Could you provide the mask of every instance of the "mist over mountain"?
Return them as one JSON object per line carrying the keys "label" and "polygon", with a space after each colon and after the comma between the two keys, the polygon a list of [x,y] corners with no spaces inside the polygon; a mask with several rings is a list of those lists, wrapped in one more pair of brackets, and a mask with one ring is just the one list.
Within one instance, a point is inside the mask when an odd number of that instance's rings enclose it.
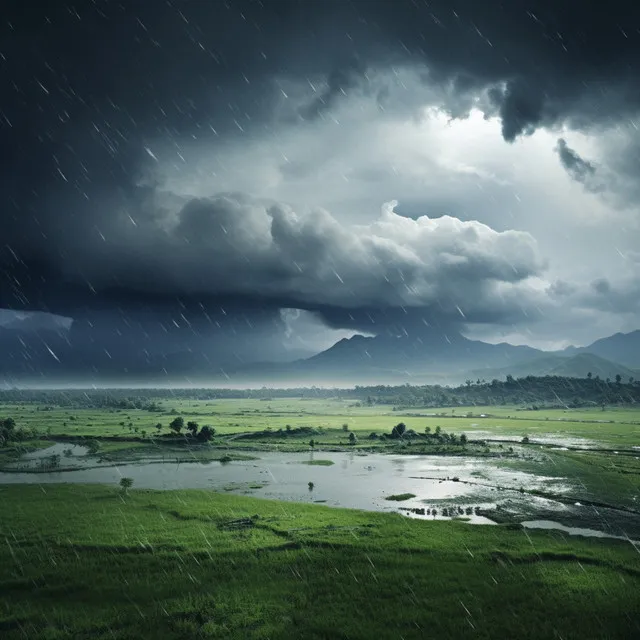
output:
{"label": "mist over mountain", "polygon": [[421,383],[459,384],[467,379],[501,379],[510,374],[516,377],[553,375],[575,377],[597,376],[604,379],[620,375],[626,379],[638,375],[640,356],[637,350],[640,332],[617,334],[581,348],[572,347],[559,352],[547,352],[527,346],[516,346],[506,343],[493,344],[467,338],[459,332],[427,327],[397,335],[386,333],[376,336],[355,335],[338,341],[328,349],[312,354],[303,348],[290,348],[272,338],[280,333],[267,322],[257,326],[254,334],[235,330],[233,325],[220,323],[202,315],[182,316],[182,325],[189,324],[188,332],[176,322],[164,326],[152,314],[135,316],[88,314],[73,323],[49,314],[34,314],[5,319],[0,327],[0,374],[6,383],[27,383],[53,377],[69,382],[89,379],[96,383],[152,380],[169,382],[187,379],[214,384],[225,382],[258,386],[288,381],[310,384]]}

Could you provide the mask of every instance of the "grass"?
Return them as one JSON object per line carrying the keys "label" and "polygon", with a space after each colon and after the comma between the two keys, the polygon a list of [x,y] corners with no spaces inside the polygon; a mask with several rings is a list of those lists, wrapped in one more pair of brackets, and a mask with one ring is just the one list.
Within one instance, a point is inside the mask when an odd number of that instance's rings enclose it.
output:
{"label": "grass", "polygon": [[342,510],[313,505],[288,504],[204,491],[132,491],[124,498],[115,487],[70,485],[8,486],[0,488],[0,601],[0,634],[4,638],[353,638],[581,638],[636,638],[640,632],[640,555],[627,543],[566,537],[560,534],[495,527],[475,527],[459,522],[414,521],[399,515]]}
{"label": "grass", "polygon": [[416,497],[416,495],[412,493],[401,493],[403,494],[398,494],[386,496],[385,499],[389,501],[405,501]]}
{"label": "grass", "polygon": [[[163,414],[141,410],[109,410],[48,408],[45,412],[38,404],[0,405],[0,415],[14,417],[19,426],[33,427],[52,436],[144,438],[148,439],[160,433],[169,433],[168,424],[175,416],[169,413],[174,410],[188,420],[211,425],[221,435],[281,428],[306,426],[331,430],[331,442],[345,441],[349,434],[342,431],[342,425],[347,423],[360,440],[372,432],[388,432],[401,420],[410,428],[422,433],[428,425],[433,431],[437,425],[447,432],[460,433],[464,431],[470,437],[483,437],[483,432],[490,431],[493,436],[529,436],[533,438],[543,434],[566,438],[592,438],[613,447],[636,445],[640,439],[640,409],[632,408],[557,410],[524,411],[517,407],[459,407],[455,409],[412,409],[405,411],[393,411],[391,406],[359,407],[347,400],[309,400],[297,398],[268,401],[252,400],[174,401],[161,398],[157,400],[166,410]],[[160,432],[155,429],[157,422],[163,425]]]}
{"label": "grass", "polygon": [[334,461],[330,460],[322,459],[315,459],[311,460],[301,461],[301,464],[304,464],[314,466],[331,466],[335,464]]}

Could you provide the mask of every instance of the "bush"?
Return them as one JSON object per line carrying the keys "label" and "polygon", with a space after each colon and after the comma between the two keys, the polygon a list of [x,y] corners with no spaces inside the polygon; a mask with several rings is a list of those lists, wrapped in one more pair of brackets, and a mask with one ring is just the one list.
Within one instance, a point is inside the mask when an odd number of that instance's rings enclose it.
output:
{"label": "bush", "polygon": [[404,434],[406,430],[406,426],[405,424],[401,422],[394,426],[391,433],[391,436],[395,438],[401,438]]}

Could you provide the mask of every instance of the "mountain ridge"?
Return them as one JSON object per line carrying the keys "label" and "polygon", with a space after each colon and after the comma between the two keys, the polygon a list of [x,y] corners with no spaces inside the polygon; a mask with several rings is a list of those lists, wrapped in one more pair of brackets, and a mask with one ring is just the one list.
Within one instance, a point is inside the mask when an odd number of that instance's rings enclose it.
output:
{"label": "mountain ridge", "polygon": [[[187,350],[152,355],[123,342],[126,359],[119,360],[121,354],[110,354],[97,339],[87,351],[82,343],[76,343],[69,327],[54,323],[48,326],[38,318],[38,322],[17,321],[0,326],[0,375],[17,378],[91,375],[97,378],[109,376],[181,376],[201,379],[230,379],[241,382],[249,378],[255,382],[297,378],[313,385],[319,379],[357,383],[366,382],[459,383],[468,378],[499,378],[509,374],[519,377],[530,375],[563,375],[583,377],[589,372],[604,379],[620,375],[626,379],[640,376],[640,330],[604,337],[585,347],[569,347],[561,351],[545,351],[524,345],[513,345],[505,342],[494,344],[468,338],[460,333],[426,329],[414,334],[366,336],[359,334],[338,341],[327,349],[311,356],[291,361],[264,361],[263,356],[254,360],[218,361],[216,353]],[[620,358],[606,357],[611,354]]]}

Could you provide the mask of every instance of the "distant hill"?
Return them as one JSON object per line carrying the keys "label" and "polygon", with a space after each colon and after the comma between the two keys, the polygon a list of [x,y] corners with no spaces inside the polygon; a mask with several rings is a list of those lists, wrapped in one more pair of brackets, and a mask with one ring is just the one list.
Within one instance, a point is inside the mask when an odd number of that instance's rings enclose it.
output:
{"label": "distant hill", "polygon": [[506,343],[492,344],[466,338],[462,334],[427,328],[411,335],[367,337],[360,335],[341,340],[325,351],[312,356],[285,350],[260,335],[251,336],[251,341],[235,341],[230,333],[214,342],[203,336],[165,335],[159,331],[126,330],[114,320],[97,326],[92,322],[73,322],[45,314],[35,314],[29,317],[4,314],[0,327],[0,373],[6,383],[30,379],[101,381],[106,380],[183,380],[221,382],[227,380],[236,384],[259,386],[277,383],[313,385],[414,384],[458,384],[467,381],[502,379],[506,377],[553,376],[584,378],[590,372],[604,380],[620,375],[626,380],[640,377],[640,331],[603,338],[584,348],[571,347],[560,352],[549,353],[526,346],[516,346]]}
{"label": "distant hill", "polygon": [[470,378],[482,377],[487,378],[489,373],[491,378],[503,378],[509,374],[517,378],[529,376],[557,376],[573,378],[586,378],[587,374],[591,373],[593,378],[598,377],[604,380],[608,378],[612,380],[619,374],[625,382],[631,378],[640,379],[640,372],[634,370],[590,353],[580,353],[571,356],[548,355],[525,362],[519,363],[513,366],[491,371],[477,370],[470,372]]}
{"label": "distant hill", "polygon": [[588,346],[580,348],[572,347],[567,348],[561,353],[565,355],[572,355],[580,353],[590,353],[614,362],[618,362],[632,369],[640,369],[640,329],[629,333],[617,333],[611,336],[600,339]]}

